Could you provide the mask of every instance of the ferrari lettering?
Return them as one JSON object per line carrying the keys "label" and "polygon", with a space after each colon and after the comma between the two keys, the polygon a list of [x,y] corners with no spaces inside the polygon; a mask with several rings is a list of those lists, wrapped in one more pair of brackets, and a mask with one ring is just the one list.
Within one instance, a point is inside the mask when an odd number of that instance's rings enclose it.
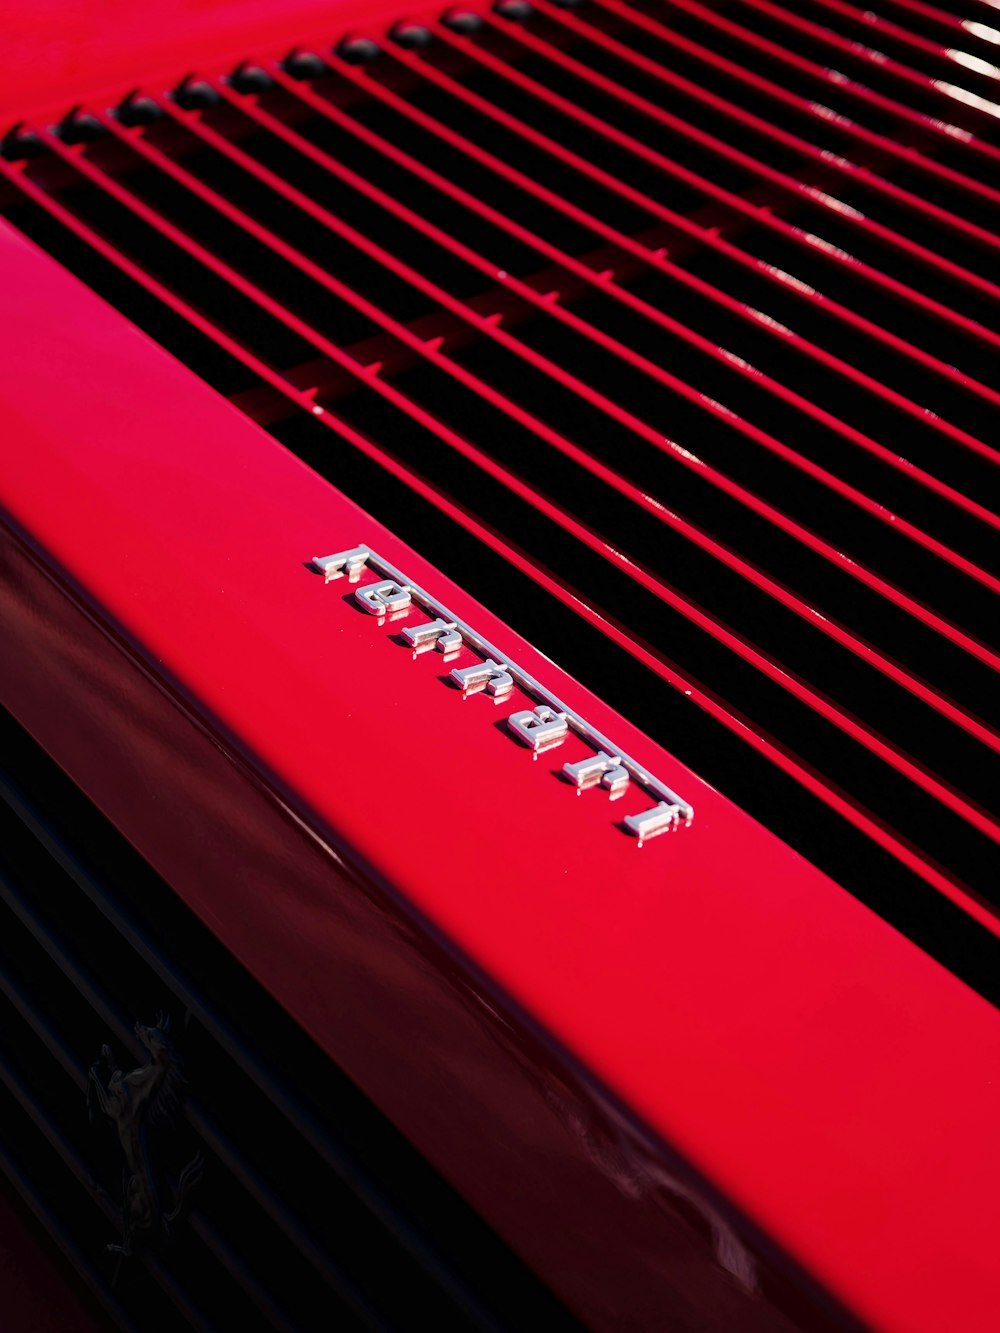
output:
{"label": "ferrari lettering", "polygon": [[501,697],[511,693],[515,682],[504,665],[489,658],[485,662],[466,668],[452,670],[451,677],[465,694],[477,692],[484,689],[490,695]]}
{"label": "ferrari lettering", "polygon": [[507,719],[508,728],[522,741],[537,753],[563,743],[569,733],[569,724],[565,716],[543,704],[534,709],[516,712]]}
{"label": "ferrari lettering", "polygon": [[376,584],[368,585],[358,590],[355,594],[356,599],[365,610],[379,616],[400,612],[410,607],[412,600],[410,588],[391,579]]}
{"label": "ferrari lettering", "polygon": [[429,617],[424,623],[404,625],[396,641],[410,648],[412,658],[435,650],[450,658],[470,652],[477,660],[452,669],[446,679],[467,698],[480,693],[498,704],[520,703],[506,718],[506,729],[511,738],[532,751],[534,759],[572,739],[589,748],[584,757],[570,760],[552,772],[576,789],[576,795],[598,786],[614,800],[629,795],[629,807],[645,798],[652,803],[648,808],[626,814],[617,827],[635,838],[639,846],[658,835],[692,824],[693,808],[535,679],[398,569],[363,544],[332,555],[312,558],[312,568],[323,574],[325,584],[343,578],[357,584],[366,572],[375,579],[356,589],[353,601],[380,625],[408,618],[415,609]]}
{"label": "ferrari lettering", "polygon": [[446,654],[454,652],[462,647],[463,640],[454,623],[437,617],[434,621],[419,626],[402,628],[402,636],[411,646],[416,654],[435,648],[439,651]]}
{"label": "ferrari lettering", "polygon": [[596,755],[577,762],[564,764],[562,771],[565,777],[576,785],[578,794],[588,788],[599,784],[608,790],[613,798],[622,795],[630,782],[628,770],[623,766],[620,756],[608,754],[600,750]]}
{"label": "ferrari lettering", "polygon": [[326,583],[345,576],[351,582],[357,582],[370,554],[367,547],[358,547],[346,552],[324,557],[313,557],[312,564],[324,574]]}
{"label": "ferrari lettering", "polygon": [[630,831],[636,835],[641,846],[644,841],[665,832],[672,831],[678,826],[682,816],[682,810],[678,805],[662,801],[656,807],[636,815],[626,816],[625,823]]}

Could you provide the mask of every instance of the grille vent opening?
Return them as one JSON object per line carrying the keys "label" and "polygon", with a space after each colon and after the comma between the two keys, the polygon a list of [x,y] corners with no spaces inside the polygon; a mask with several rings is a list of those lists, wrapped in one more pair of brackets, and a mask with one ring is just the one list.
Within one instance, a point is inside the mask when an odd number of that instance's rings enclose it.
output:
{"label": "grille vent opening", "polygon": [[[0,157],[0,206],[10,219],[275,436],[460,582],[536,643],[729,796],[991,999],[997,999],[1000,704],[997,388],[1000,312],[996,120],[952,87],[984,95],[980,77],[941,56],[941,32],[881,26],[887,59],[870,61],[836,0],[736,0],[710,9],[694,0],[596,0],[566,7],[541,0],[398,30],[225,77],[207,71],[180,90],[143,89],[144,107],[92,108],[87,134],[22,126]],[[968,33],[964,49],[988,60],[988,44]]]}

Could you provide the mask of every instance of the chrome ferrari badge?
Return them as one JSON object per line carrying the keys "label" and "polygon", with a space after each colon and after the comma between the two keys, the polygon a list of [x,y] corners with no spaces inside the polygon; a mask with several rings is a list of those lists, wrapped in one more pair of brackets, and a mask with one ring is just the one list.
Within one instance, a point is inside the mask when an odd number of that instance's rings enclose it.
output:
{"label": "chrome ferrari badge", "polygon": [[511,712],[506,723],[512,737],[538,755],[562,744],[572,732],[592,748],[592,756],[562,766],[563,775],[579,794],[591,788],[599,788],[616,800],[634,783],[654,802],[649,809],[625,817],[624,826],[637,838],[639,846],[655,836],[691,824],[694,812],[690,805],[621,750],[531,676],[384,559],[363,545],[333,555],[311,558],[313,567],[324,574],[327,583],[344,577],[357,584],[366,573],[376,577],[354,593],[358,605],[381,622],[405,619],[415,607],[431,618],[424,624],[404,626],[400,634],[415,656],[430,651],[442,652],[446,661],[466,647],[481,658],[477,663],[450,671],[451,681],[467,696],[481,691],[501,702],[518,687],[536,706]]}

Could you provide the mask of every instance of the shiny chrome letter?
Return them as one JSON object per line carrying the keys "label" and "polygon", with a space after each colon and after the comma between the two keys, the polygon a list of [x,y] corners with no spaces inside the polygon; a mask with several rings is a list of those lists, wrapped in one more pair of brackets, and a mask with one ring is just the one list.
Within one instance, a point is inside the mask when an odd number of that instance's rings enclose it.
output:
{"label": "shiny chrome letter", "polygon": [[357,582],[371,553],[368,547],[359,546],[351,550],[324,557],[311,557],[313,566],[324,573],[326,583],[346,575],[350,582]]}
{"label": "shiny chrome letter", "polygon": [[513,679],[506,669],[504,665],[491,659],[467,668],[456,668],[452,670],[451,677],[460,687],[465,694],[472,693],[485,689],[488,694],[501,697],[509,693],[513,688]]}
{"label": "shiny chrome letter", "polygon": [[532,710],[525,710],[512,714],[508,719],[508,726],[518,739],[538,753],[562,743],[569,731],[569,725],[566,717],[545,705],[541,705]]}
{"label": "shiny chrome letter", "polygon": [[574,763],[566,763],[563,767],[563,774],[576,785],[578,793],[599,783],[614,797],[622,794],[630,781],[628,770],[622,765],[620,756],[612,756],[602,750],[595,755]]}
{"label": "shiny chrome letter", "polygon": [[684,811],[682,807],[662,801],[651,809],[638,814],[626,816],[624,821],[627,828],[637,836],[640,847],[645,840],[667,831],[671,831],[679,826],[681,816]]}
{"label": "shiny chrome letter", "polygon": [[419,626],[402,628],[402,636],[411,645],[415,653],[427,650],[434,646],[443,653],[455,651],[462,646],[463,640],[461,635],[458,631],[455,623],[438,618],[433,621]]}
{"label": "shiny chrome letter", "polygon": [[356,592],[355,596],[360,605],[371,614],[380,616],[405,610],[411,605],[412,599],[409,587],[391,579],[375,584],[367,585]]}

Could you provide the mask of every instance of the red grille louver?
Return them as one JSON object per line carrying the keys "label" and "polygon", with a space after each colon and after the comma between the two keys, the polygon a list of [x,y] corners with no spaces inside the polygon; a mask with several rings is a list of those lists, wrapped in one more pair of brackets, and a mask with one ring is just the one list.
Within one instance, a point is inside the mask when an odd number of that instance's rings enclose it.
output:
{"label": "red grille louver", "polygon": [[989,7],[971,3],[961,17],[913,0],[883,0],[877,13],[837,0],[563,4],[502,2],[352,30],[349,36],[203,69],[83,103],[57,125],[28,117],[11,129],[0,155],[0,207],[7,218],[323,476],[460,584],[473,567],[482,602],[670,751],[993,1003],[997,1000],[1000,817],[998,358],[1000,347],[1000,112]]}

